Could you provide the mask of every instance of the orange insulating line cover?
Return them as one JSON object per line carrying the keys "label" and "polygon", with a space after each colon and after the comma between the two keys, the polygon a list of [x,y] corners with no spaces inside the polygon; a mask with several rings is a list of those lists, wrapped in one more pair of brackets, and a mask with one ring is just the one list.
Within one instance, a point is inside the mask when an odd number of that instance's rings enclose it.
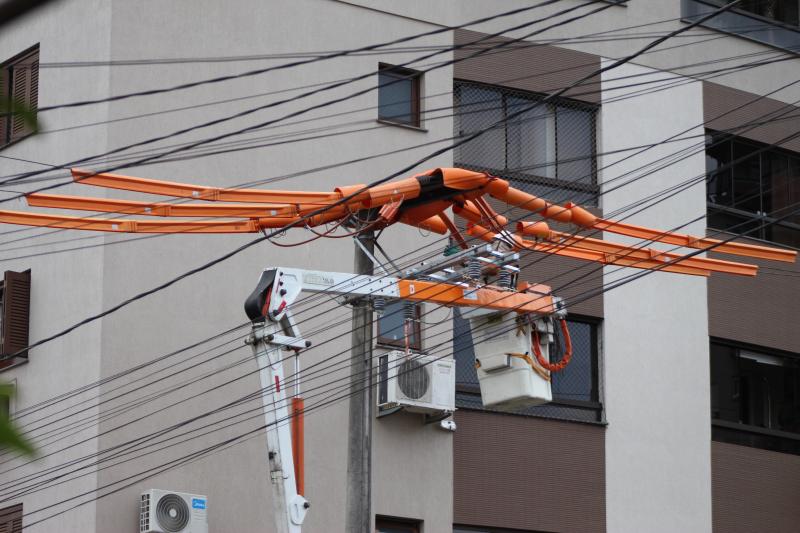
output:
{"label": "orange insulating line cover", "polygon": [[33,193],[26,196],[27,203],[32,206],[87,211],[132,214],[142,214],[151,216],[172,217],[225,217],[246,218],[269,217],[285,215],[293,216],[295,209],[284,204],[274,204],[254,203],[248,204],[188,203],[158,203],[139,201],[97,198],[37,193]]}
{"label": "orange insulating line cover", "polygon": [[797,255],[797,251],[733,242],[727,242],[721,245],[719,240],[671,232],[667,232],[604,219],[598,219],[592,228],[614,233],[681,246],[697,249],[702,249],[714,246],[713,251],[735,255],[745,256],[794,263]]}
{"label": "orange insulating line cover", "polygon": [[459,246],[463,249],[467,249],[468,245],[461,234],[459,230],[455,225],[445,213],[439,213],[437,216],[450,232],[451,236],[458,242]]}
{"label": "orange insulating line cover", "polygon": [[407,219],[405,213],[400,216],[398,220],[403,223],[443,235],[447,233],[448,229],[444,222],[440,219],[438,215],[435,215],[420,221],[417,221],[412,218]]}
{"label": "orange insulating line cover", "polygon": [[550,240],[554,238],[554,233],[546,222],[533,222],[519,221],[516,226],[516,231],[521,234]]}
{"label": "orange insulating line cover", "polygon": [[552,372],[556,372],[564,369],[569,363],[571,359],[573,351],[570,334],[565,319],[559,320],[564,339],[564,355],[558,363],[552,363],[543,357],[540,344],[538,331],[536,327],[532,325],[533,346],[533,350],[540,365]]}
{"label": "orange insulating line cover", "polygon": [[495,223],[502,227],[506,226],[508,223],[508,219],[505,217],[497,213],[486,201],[483,197],[478,197],[473,200],[473,202],[480,213],[482,211],[488,214]]}
{"label": "orange insulating line cover", "polygon": [[492,179],[485,173],[472,171],[460,168],[438,168],[426,173],[428,176],[438,171],[442,176],[444,186],[451,189],[464,190],[470,190],[480,188],[486,185]]}
{"label": "orange insulating line cover", "polygon": [[147,179],[108,173],[95,174],[94,172],[80,169],[71,169],[74,181],[85,184],[166,196],[192,198],[214,201],[219,201],[267,203],[316,203],[320,205],[325,205],[340,199],[339,193],[333,192],[277,191],[258,189],[229,189],[158,180]]}
{"label": "orange insulating line cover", "polygon": [[[564,246],[572,246],[588,250],[621,256],[630,259],[659,261],[663,263],[673,261],[678,265],[695,268],[738,275],[753,276],[757,275],[758,267],[754,265],[700,257],[686,257],[680,254],[672,253],[646,247],[642,248],[629,246],[583,236],[577,236],[567,233],[555,231],[549,231],[549,237],[544,237],[555,245]],[[528,234],[534,234],[534,229],[528,226]],[[518,223],[518,231],[521,224],[532,224],[530,223]],[[545,224],[539,222],[534,224]]]}
{"label": "orange insulating line cover", "polygon": [[174,220],[164,221],[125,219],[103,219],[29,213],[30,212],[0,211],[0,223],[4,223],[54,228],[129,233],[206,233],[210,234],[223,233],[252,233],[260,231],[259,225],[266,221],[273,221],[277,225],[268,227],[282,227],[293,220],[288,218],[248,220],[226,221],[190,221]]}
{"label": "orange insulating line cover", "polygon": [[[647,260],[626,257],[625,254],[619,254],[605,253],[581,248],[573,245],[567,246],[554,243],[538,243],[524,240],[515,235],[514,237],[518,247],[548,253],[604,264],[610,264],[645,269],[652,269],[656,268],[668,272],[702,276],[709,276],[710,272],[706,269],[685,266],[678,264],[665,266],[663,261],[652,259]],[[470,224],[467,231],[469,235],[491,242],[496,234],[478,225]]]}
{"label": "orange insulating line cover", "polygon": [[487,190],[492,196],[513,206],[535,212],[539,212],[545,209],[548,204],[545,200],[509,186],[505,191],[493,191],[490,185]]}
{"label": "orange insulating line cover", "polygon": [[421,192],[421,188],[418,180],[414,177],[386,183],[368,189],[369,198],[367,207],[377,207],[394,200],[401,200],[406,201],[412,199],[417,198]]}
{"label": "orange insulating line cover", "polygon": [[[455,214],[471,222],[480,224],[487,222],[474,203],[470,201],[466,201],[462,206],[454,204],[452,209]],[[504,226],[508,224],[507,218],[499,214],[495,216],[495,221],[499,226]]]}
{"label": "orange insulating line cover", "polygon": [[451,203],[444,200],[436,200],[411,207],[404,208],[400,220],[406,223],[412,224],[432,217],[436,217],[445,210],[450,207]]}
{"label": "orange insulating line cover", "polygon": [[300,397],[293,397],[291,404],[291,436],[297,494],[304,495],[304,400]]}

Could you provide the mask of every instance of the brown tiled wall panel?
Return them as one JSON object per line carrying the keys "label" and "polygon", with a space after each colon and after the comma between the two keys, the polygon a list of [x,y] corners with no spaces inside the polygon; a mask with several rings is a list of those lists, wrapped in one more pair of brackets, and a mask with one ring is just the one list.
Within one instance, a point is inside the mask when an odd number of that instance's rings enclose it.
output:
{"label": "brown tiled wall panel", "polygon": [[784,454],[726,443],[712,442],[712,475],[713,531],[717,533],[795,533],[800,530],[800,505],[797,500],[800,493],[800,456]]}
{"label": "brown tiled wall panel", "polygon": [[[764,116],[774,111],[775,115],[769,115],[767,119],[775,118],[779,120],[770,120],[768,124],[751,129],[736,131],[737,135],[768,144],[774,143],[787,136],[796,133],[798,122],[797,115],[798,107],[786,107],[785,103],[769,98],[763,98],[753,103],[759,95],[752,94],[709,82],[703,82],[704,102],[704,118],[707,128],[718,130],[726,130],[754,122],[760,122],[765,120]],[[800,152],[800,137],[782,144],[783,148]],[[741,108],[717,119],[717,117],[741,106]],[[780,120],[787,115],[793,118]]]}
{"label": "brown tiled wall panel", "polygon": [[[712,275],[708,282],[709,332],[711,336],[792,352],[800,353],[800,273],[800,263],[781,263],[750,258],[711,253],[710,257],[756,264],[762,267],[755,278],[749,278],[727,275]],[[725,238],[728,234],[715,234],[715,238]],[[741,238],[742,242],[764,243]],[[777,268],[782,270],[772,272],[771,268]]]}
{"label": "brown tiled wall panel", "polygon": [[605,532],[604,427],[529,417],[461,410],[454,415],[457,425],[454,441],[454,522],[458,524],[535,531],[580,532]]}
{"label": "brown tiled wall panel", "polygon": [[[454,66],[454,77],[457,78],[541,93],[550,93],[577,81],[590,74],[600,67],[600,56],[546,45],[535,45],[525,42],[509,44],[508,47],[490,51],[471,59],[457,62]],[[570,90],[564,96],[592,103],[600,103],[600,90],[599,77],[595,77],[580,86]],[[481,43],[456,50],[455,55],[457,60],[473,54],[482,47],[493,47],[510,39],[500,37],[493,37]],[[455,31],[455,44],[467,44],[485,36],[486,34],[460,29]]]}

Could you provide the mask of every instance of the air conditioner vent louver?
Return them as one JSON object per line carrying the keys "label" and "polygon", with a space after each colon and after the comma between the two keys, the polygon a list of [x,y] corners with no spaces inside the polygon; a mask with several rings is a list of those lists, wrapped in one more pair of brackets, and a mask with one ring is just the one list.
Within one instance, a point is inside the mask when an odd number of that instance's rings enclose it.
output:
{"label": "air conditioner vent louver", "polygon": [[159,499],[156,508],[156,518],[160,526],[165,532],[172,533],[176,533],[182,531],[188,525],[190,518],[190,513],[189,508],[184,499],[175,494],[166,494]]}
{"label": "air conditioner vent louver", "polygon": [[403,362],[399,365],[398,372],[398,386],[405,396],[411,399],[417,400],[423,397],[429,389],[430,384],[429,369],[424,363],[416,359],[411,359]]}

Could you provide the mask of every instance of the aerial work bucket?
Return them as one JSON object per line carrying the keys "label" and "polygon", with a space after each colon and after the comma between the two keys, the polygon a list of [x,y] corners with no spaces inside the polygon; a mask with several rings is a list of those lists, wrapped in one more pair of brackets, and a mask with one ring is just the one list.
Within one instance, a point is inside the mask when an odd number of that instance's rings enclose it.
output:
{"label": "aerial work bucket", "polygon": [[[470,323],[474,345],[475,363],[484,407],[500,410],[518,410],[552,401],[550,372],[537,361],[532,344],[532,325],[525,315],[510,312],[505,314],[495,313],[490,315],[471,318]],[[550,334],[540,336],[540,353],[547,360]]]}

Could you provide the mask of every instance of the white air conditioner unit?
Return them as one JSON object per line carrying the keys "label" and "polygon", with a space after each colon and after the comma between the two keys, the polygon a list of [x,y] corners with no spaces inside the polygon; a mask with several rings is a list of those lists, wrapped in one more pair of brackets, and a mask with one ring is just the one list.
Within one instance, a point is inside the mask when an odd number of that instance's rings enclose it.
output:
{"label": "white air conditioner unit", "polygon": [[455,411],[455,360],[420,354],[407,354],[403,351],[393,350],[379,357],[379,371],[378,406],[382,408],[402,407],[409,411],[430,414],[438,414]]}
{"label": "white air conditioner unit", "polygon": [[140,507],[140,533],[208,533],[207,516],[207,500],[206,496],[164,490],[152,489],[141,494]]}

